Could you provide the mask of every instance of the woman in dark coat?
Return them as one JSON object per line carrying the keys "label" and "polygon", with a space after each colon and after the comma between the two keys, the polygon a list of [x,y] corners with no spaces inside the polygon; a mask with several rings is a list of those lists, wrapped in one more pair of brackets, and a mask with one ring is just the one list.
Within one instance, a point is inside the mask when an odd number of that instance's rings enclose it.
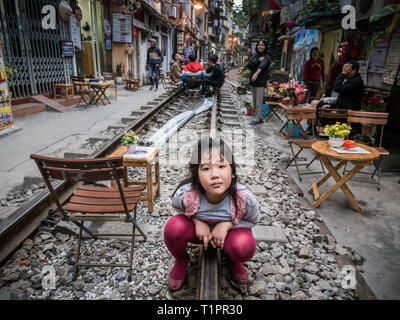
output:
{"label": "woman in dark coat", "polygon": [[253,107],[255,108],[255,112],[254,119],[248,124],[255,125],[259,124],[263,122],[262,117],[262,107],[264,95],[264,91],[267,83],[269,67],[271,63],[266,47],[267,45],[265,40],[261,40],[257,42],[256,48],[256,52],[250,59],[246,67],[251,70],[250,80],[251,90],[253,101]]}

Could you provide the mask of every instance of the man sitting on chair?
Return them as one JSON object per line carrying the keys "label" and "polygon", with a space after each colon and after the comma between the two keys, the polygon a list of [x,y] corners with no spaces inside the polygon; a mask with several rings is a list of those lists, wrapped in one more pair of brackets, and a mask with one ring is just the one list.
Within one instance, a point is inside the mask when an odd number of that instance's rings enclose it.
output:
{"label": "man sitting on chair", "polygon": [[171,80],[176,84],[180,82],[181,81],[182,71],[182,63],[184,59],[184,57],[178,53],[176,52],[173,56],[174,62],[171,66],[170,70],[171,74]]}
{"label": "man sitting on chair", "polygon": [[[199,88],[202,82],[201,81],[204,75],[203,74],[203,66],[196,60],[195,55],[190,55],[189,58],[189,63],[183,68],[182,77],[182,81],[184,81],[185,87],[184,91],[186,95],[187,93],[188,95],[188,89],[194,89]],[[187,80],[187,76],[189,76],[199,78],[199,81],[193,81]]]}

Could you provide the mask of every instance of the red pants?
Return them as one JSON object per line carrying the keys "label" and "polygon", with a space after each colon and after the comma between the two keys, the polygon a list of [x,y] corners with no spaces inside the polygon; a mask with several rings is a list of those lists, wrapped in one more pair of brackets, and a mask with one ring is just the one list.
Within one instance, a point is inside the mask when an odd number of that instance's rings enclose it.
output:
{"label": "red pants", "polygon": [[[190,260],[186,250],[188,242],[199,244],[202,242],[196,238],[195,227],[191,219],[184,215],[180,214],[172,217],[166,223],[164,230],[164,240],[167,247],[178,263],[185,264]],[[225,239],[224,250],[227,254],[230,260],[234,263],[241,263],[250,260],[254,255],[256,248],[255,240],[250,230],[245,228],[238,228],[229,231]],[[182,279],[185,275],[175,275],[174,279]]]}

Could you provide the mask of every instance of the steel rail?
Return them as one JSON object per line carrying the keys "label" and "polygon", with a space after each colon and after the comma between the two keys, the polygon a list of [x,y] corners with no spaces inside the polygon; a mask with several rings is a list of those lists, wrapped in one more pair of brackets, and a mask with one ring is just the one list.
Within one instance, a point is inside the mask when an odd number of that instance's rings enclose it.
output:
{"label": "steel rail", "polygon": [[[197,300],[218,300],[219,292],[219,268],[218,249],[215,249],[210,245],[206,251],[202,246],[199,259],[199,270],[196,296]],[[214,96],[214,99],[211,111],[210,122],[209,136],[212,140],[216,138],[217,122],[216,120],[217,116],[217,105],[219,100],[217,92]]]}
{"label": "steel rail", "polygon": [[[31,234],[35,231],[40,224],[42,220],[48,216],[48,210],[56,208],[51,197],[50,192],[46,189],[27,204],[18,209],[0,224],[0,263],[5,259]],[[179,90],[166,98],[157,105],[128,126],[125,131],[132,130],[136,132],[140,132],[148,121],[167,103],[174,98],[182,90]],[[121,143],[120,141],[125,132],[123,132],[112,138],[99,149],[87,157],[90,159],[105,157],[112,153]],[[69,198],[70,198],[77,187],[77,184],[72,184],[61,181],[57,181],[52,185],[58,195],[61,203],[65,202]]]}

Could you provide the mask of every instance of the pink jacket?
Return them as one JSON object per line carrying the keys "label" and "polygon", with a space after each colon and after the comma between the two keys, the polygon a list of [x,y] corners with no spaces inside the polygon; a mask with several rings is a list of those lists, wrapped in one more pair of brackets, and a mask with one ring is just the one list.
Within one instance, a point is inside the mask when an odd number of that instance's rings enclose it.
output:
{"label": "pink jacket", "polygon": [[[188,190],[184,192],[184,198],[183,202],[185,207],[185,215],[189,217],[194,215],[198,210],[200,206],[200,202],[199,191],[195,190]],[[236,212],[236,207],[232,198],[231,200],[230,211],[233,223],[237,225],[242,218],[244,214],[246,203],[246,190],[237,190],[237,200],[238,212]]]}

